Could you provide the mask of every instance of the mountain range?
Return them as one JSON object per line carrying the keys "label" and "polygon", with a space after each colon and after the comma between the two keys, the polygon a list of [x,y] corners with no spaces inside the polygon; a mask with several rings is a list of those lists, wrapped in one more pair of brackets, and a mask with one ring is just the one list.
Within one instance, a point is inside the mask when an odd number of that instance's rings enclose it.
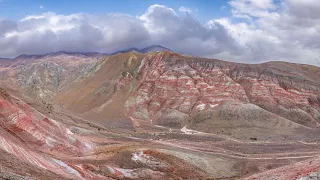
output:
{"label": "mountain range", "polygon": [[245,64],[205,58],[182,55],[162,46],[155,45],[141,49],[133,48],[110,54],[57,52],[41,55],[21,55],[13,59],[0,59],[0,153],[8,158],[0,159],[0,177],[17,179],[21,178],[46,179],[269,179],[289,179],[310,178],[319,171],[320,165],[319,153],[320,117],[320,68],[316,66],[283,62],[268,62],[260,64]]}
{"label": "mountain range", "polygon": [[[169,49],[160,45],[152,45],[144,48],[139,49],[137,48],[131,48],[119,51],[113,53],[109,53],[89,52],[73,52],[61,51],[50,53],[37,55],[33,55],[23,54],[18,56],[12,59],[18,60],[16,59],[38,59],[43,58],[47,56],[54,57],[59,55],[63,55],[82,56],[95,57],[99,57],[117,54],[122,53],[131,52],[135,52],[144,54],[152,52],[163,51],[173,51]],[[11,58],[0,58],[1,63],[2,61],[11,60]]]}

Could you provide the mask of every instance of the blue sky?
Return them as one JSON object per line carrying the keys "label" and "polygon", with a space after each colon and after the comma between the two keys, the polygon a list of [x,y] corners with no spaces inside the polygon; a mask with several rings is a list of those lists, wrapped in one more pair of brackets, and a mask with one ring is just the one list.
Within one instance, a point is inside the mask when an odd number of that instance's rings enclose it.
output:
{"label": "blue sky", "polygon": [[86,13],[115,13],[113,12],[129,14],[133,16],[140,15],[144,13],[148,7],[154,4],[160,4],[174,9],[178,11],[181,6],[184,6],[199,11],[194,12],[194,16],[203,21],[207,21],[210,19],[212,19],[230,15],[229,7],[226,0],[204,0],[200,1],[194,0],[147,0],[96,0],[92,1],[88,0],[0,0],[0,17],[4,17],[10,19],[20,19],[25,16],[29,15],[38,14],[49,11],[59,14]]}

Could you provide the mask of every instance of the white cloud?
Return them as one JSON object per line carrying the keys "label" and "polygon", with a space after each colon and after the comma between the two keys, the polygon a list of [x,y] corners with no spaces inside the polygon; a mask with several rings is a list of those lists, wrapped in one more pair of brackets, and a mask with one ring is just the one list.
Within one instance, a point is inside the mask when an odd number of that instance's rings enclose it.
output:
{"label": "white cloud", "polygon": [[184,6],[181,6],[179,9],[180,12],[184,12],[191,13],[194,11],[192,9]]}
{"label": "white cloud", "polygon": [[276,5],[273,2],[273,0],[231,0],[229,3],[229,5],[233,8],[232,10],[232,14],[236,17],[237,17],[249,19],[252,19],[247,17],[253,16],[251,17],[265,17],[270,15],[270,10],[272,10],[276,9]]}
{"label": "white cloud", "polygon": [[43,5],[40,5],[40,9],[43,9],[44,8]]}
{"label": "white cloud", "polygon": [[237,46],[222,25],[214,21],[210,27],[201,23],[189,14],[179,15],[171,8],[161,5],[151,5],[142,16],[135,17],[124,14],[110,14],[96,15],[80,13],[78,14],[62,15],[50,12],[37,15],[27,16],[18,21],[0,21],[0,56],[16,56],[20,54],[35,54],[59,51],[96,51],[109,53],[132,47],[143,47],[155,44],[161,44],[179,52],[195,55],[208,56],[225,51],[235,53],[237,50]]}
{"label": "white cloud", "polygon": [[[275,60],[281,60],[293,62],[314,64],[315,65],[320,65],[320,43],[316,39],[320,39],[320,5],[314,4],[316,0],[308,0],[304,1],[292,0],[284,0],[278,3],[272,0],[261,0],[257,1],[249,0],[233,0],[229,2],[232,9],[233,17],[216,20],[226,28],[231,36],[239,43],[244,50],[239,57],[234,56],[234,60],[238,61],[253,62],[259,62]],[[245,21],[238,22],[234,19],[239,18],[245,18]]]}
{"label": "white cloud", "polygon": [[302,2],[297,0],[284,0],[279,3],[271,0],[233,0],[229,2],[233,16],[210,20],[204,24],[197,20],[189,13],[176,13],[174,9],[161,5],[152,5],[142,14],[136,17],[125,14],[116,13],[95,15],[82,13],[66,15],[62,15],[50,12],[25,17],[18,21],[0,20],[0,56],[11,57],[26,53],[31,54],[47,53],[57,51],[94,51],[110,53],[120,50],[133,47],[141,48],[149,45],[158,44],[165,46],[178,52],[200,56],[212,57],[241,62],[258,63],[273,60],[283,60],[292,62],[305,63],[320,65],[320,18],[320,6],[313,4],[315,0],[306,0]]}

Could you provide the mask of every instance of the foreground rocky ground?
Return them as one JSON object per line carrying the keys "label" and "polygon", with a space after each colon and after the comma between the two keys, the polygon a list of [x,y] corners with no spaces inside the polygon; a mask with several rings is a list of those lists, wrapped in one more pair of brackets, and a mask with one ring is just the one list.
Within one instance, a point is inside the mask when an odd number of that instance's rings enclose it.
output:
{"label": "foreground rocky ground", "polygon": [[252,179],[309,179],[317,176],[320,166],[319,152],[320,90],[320,71],[318,67],[280,62],[274,62],[256,65],[239,64],[222,61],[184,56],[171,52],[157,52],[142,54],[129,52],[105,57],[97,55],[92,56],[75,54],[55,54],[43,56],[28,56],[0,63],[1,80],[0,85],[0,156],[0,177],[6,179]]}

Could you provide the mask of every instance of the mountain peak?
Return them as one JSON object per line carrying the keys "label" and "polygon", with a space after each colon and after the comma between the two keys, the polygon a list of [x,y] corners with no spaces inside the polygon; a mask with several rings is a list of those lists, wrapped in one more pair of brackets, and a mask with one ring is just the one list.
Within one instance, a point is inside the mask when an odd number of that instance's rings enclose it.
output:
{"label": "mountain peak", "polygon": [[146,53],[160,51],[173,51],[163,46],[159,45],[152,45],[150,46],[149,46],[140,50],[140,52],[145,54]]}
{"label": "mountain peak", "polygon": [[141,49],[137,48],[131,48],[124,50],[118,51],[114,53],[113,53],[110,55],[121,53],[134,52],[143,53],[141,54],[146,54],[151,52],[166,51],[173,51],[171,50],[170,49],[160,45],[152,45]]}

